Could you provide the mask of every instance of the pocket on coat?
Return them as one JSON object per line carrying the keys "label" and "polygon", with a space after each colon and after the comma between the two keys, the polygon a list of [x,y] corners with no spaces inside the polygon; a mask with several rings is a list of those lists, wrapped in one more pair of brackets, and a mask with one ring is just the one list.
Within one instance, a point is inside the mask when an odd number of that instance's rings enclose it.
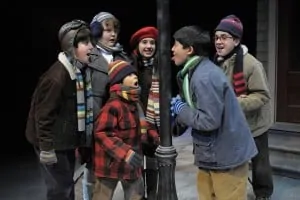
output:
{"label": "pocket on coat", "polygon": [[197,138],[193,138],[194,152],[195,160],[196,164],[199,163],[215,163],[216,161],[216,156],[214,150],[214,142],[215,140],[213,135],[209,136],[205,135],[206,136],[200,135],[198,135]]}

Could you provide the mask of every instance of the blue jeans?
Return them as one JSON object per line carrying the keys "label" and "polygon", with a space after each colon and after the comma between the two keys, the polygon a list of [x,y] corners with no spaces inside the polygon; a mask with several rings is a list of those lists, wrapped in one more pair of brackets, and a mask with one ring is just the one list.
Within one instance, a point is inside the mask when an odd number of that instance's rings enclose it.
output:
{"label": "blue jeans", "polygon": [[87,162],[85,169],[84,167],[84,172],[82,181],[83,195],[83,200],[92,200],[92,195],[95,182],[95,178],[94,173],[91,162],[89,162],[88,164]]}

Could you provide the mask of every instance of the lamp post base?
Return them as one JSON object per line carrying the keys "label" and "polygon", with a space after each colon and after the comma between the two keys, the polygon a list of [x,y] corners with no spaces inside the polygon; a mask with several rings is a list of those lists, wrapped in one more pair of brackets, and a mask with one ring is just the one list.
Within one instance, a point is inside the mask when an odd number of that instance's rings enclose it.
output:
{"label": "lamp post base", "polygon": [[157,157],[159,170],[158,187],[158,195],[157,200],[178,200],[176,189],[175,178],[175,174],[176,160],[177,154],[176,150],[173,145],[168,147],[160,146],[159,146],[156,151],[156,155]]}

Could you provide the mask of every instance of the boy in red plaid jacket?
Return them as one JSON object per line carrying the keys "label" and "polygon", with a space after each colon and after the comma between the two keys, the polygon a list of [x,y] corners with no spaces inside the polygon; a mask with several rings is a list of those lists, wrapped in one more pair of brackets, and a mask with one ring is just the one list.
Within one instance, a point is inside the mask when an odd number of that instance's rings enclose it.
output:
{"label": "boy in red plaid jacket", "polygon": [[159,142],[159,136],[154,127],[147,123],[141,106],[139,102],[139,96],[140,88],[138,85],[138,79],[136,73],[135,68],[125,61],[118,60],[111,63],[108,70],[110,85],[110,98],[100,112],[96,125],[95,138],[95,175],[97,178],[93,196],[93,200],[111,200],[118,182],[121,181],[124,192],[124,200],[138,199],[142,199],[144,192],[142,176],[143,157],[141,146],[142,142],[147,142],[150,137],[157,145]]}

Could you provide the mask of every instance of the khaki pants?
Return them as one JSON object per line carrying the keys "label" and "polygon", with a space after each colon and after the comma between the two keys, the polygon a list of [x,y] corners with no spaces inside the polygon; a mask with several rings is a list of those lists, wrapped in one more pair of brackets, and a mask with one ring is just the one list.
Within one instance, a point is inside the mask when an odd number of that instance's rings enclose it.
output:
{"label": "khaki pants", "polygon": [[198,195],[200,200],[247,200],[247,191],[248,169],[248,163],[246,163],[236,168],[224,171],[219,172],[215,171],[201,170],[201,168],[198,172],[197,179],[197,185]]}
{"label": "khaki pants", "polygon": [[143,179],[141,178],[134,180],[124,180],[105,178],[96,178],[96,181],[93,193],[93,200],[112,200],[113,195],[119,181],[121,182],[123,188],[124,194],[124,200],[141,200],[143,197],[144,192]]}

